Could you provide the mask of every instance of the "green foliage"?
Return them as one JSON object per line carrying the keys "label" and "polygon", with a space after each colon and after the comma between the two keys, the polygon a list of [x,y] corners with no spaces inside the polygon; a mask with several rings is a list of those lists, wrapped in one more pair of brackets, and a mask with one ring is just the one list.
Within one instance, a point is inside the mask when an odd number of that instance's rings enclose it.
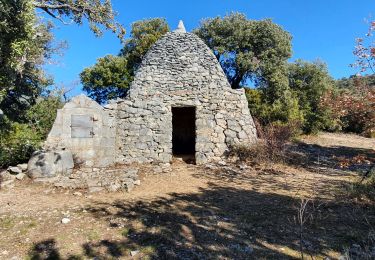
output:
{"label": "green foliage", "polygon": [[161,18],[155,18],[146,20],[138,21],[132,24],[131,37],[127,40],[125,42],[124,46],[120,52],[119,56],[115,56],[109,55],[102,58],[98,59],[96,64],[91,67],[85,69],[80,75],[81,81],[83,85],[83,90],[87,92],[89,96],[99,103],[104,103],[110,99],[114,99],[118,97],[122,98],[126,95],[128,87],[133,79],[136,70],[139,66],[143,57],[152,45],[166,33],[170,30],[165,20]]}
{"label": "green foliage", "polygon": [[260,121],[262,125],[266,125],[273,122],[285,123],[290,122],[298,122],[303,120],[302,115],[299,109],[297,97],[290,95],[293,93],[288,90],[285,94],[283,98],[278,99],[272,103],[268,103],[266,98],[266,94],[264,89],[253,89],[245,88],[245,93],[249,104],[249,108],[252,115]]}
{"label": "green foliage", "polygon": [[302,120],[303,114],[299,111],[298,100],[294,92],[290,90],[289,86],[287,61],[291,56],[291,35],[269,19],[257,21],[253,20],[248,20],[245,15],[238,13],[233,13],[223,18],[219,17],[204,20],[199,28],[195,30],[195,33],[204,40],[207,45],[212,49],[233,88],[239,88],[247,84],[250,80],[255,83],[256,90],[248,90],[247,94],[251,111],[264,124],[277,121],[283,122],[296,121]]}
{"label": "green foliage", "polygon": [[359,85],[375,86],[375,73],[374,75],[358,76],[354,75],[347,78],[343,78],[336,80],[335,84],[338,89],[341,90],[347,91],[349,90],[353,90]]}
{"label": "green foliage", "polygon": [[118,97],[123,98],[126,94],[132,78],[127,67],[127,61],[124,57],[120,56],[107,55],[107,56],[98,59],[96,64],[94,66],[87,68],[83,70],[80,75],[81,81],[83,85],[83,90],[87,92],[89,97],[93,98],[95,100],[99,103],[103,103],[110,99],[114,99]]}
{"label": "green foliage", "polygon": [[38,102],[27,111],[26,116],[28,122],[28,126],[30,127],[44,140],[47,136],[52,127],[53,124],[56,118],[57,113],[57,109],[62,108],[63,104],[59,96],[50,95],[39,99]]}
{"label": "green foliage", "polygon": [[52,36],[50,32],[51,26],[48,24],[43,24],[38,21],[31,1],[27,0],[11,0],[0,2],[0,103],[0,107],[10,119],[20,121],[24,120],[24,111],[34,104],[37,97],[41,93],[45,86],[51,83],[50,79],[46,77],[41,67],[45,60],[54,51],[51,44]]}
{"label": "green foliage", "polygon": [[263,125],[273,122],[280,122],[284,123],[291,122],[300,122],[302,129],[305,133],[315,133],[320,130],[332,128],[333,124],[331,117],[330,109],[325,106],[321,106],[321,99],[323,95],[329,91],[334,89],[334,81],[329,75],[325,64],[321,62],[315,62],[311,63],[299,60],[294,63],[288,64],[288,88],[277,94],[278,98],[271,102],[270,101],[268,88],[246,89],[245,91],[249,104],[249,108],[253,116],[259,119]]}
{"label": "green foliage", "polygon": [[25,162],[29,159],[31,154],[36,150],[39,149],[42,142],[47,136],[51,128],[56,117],[57,109],[62,107],[61,98],[57,95],[51,95],[44,97],[40,97],[35,105],[25,112],[26,123],[11,122],[6,116],[0,117],[0,168]]}
{"label": "green foliage", "polygon": [[[25,111],[33,105],[46,87],[52,84],[52,79],[46,76],[42,67],[48,59],[62,47],[52,45],[53,36],[51,32],[52,22],[45,23],[39,18],[41,9],[52,17],[66,24],[71,23],[81,24],[87,19],[92,31],[99,37],[102,33],[103,29],[111,30],[123,39],[125,31],[123,27],[114,20],[115,14],[109,0],[104,1],[94,0],[9,0],[0,2],[0,108],[9,119],[19,122],[26,122]],[[35,12],[37,8],[40,12]]]}
{"label": "green foliage", "polygon": [[289,74],[289,86],[298,98],[299,109],[303,116],[303,122],[302,126],[305,133],[315,133],[320,130],[332,128],[332,123],[330,119],[330,110],[320,105],[320,102],[323,95],[334,88],[334,81],[329,74],[325,63],[318,61],[311,63],[300,60],[298,60],[294,63],[289,64],[288,72]]}
{"label": "green foliage", "polygon": [[40,148],[41,136],[30,127],[26,124],[12,123],[3,118],[2,126],[0,129],[0,168],[24,162],[27,162],[31,155],[34,151]]}
{"label": "green foliage", "polygon": [[65,24],[74,23],[81,25],[85,19],[88,21],[90,28],[96,36],[101,36],[103,33],[103,28],[111,31],[116,34],[122,41],[125,34],[125,30],[121,24],[115,21],[116,12],[112,8],[111,1],[107,0],[103,1],[99,0],[35,0],[32,2],[35,7],[44,11],[49,15]]}
{"label": "green foliage", "polygon": [[52,22],[43,23],[43,19],[39,19],[41,10],[45,11],[50,16],[65,23],[73,22],[80,25],[87,19],[92,31],[99,37],[102,33],[102,29],[108,29],[115,32],[122,40],[125,32],[121,25],[114,21],[115,14],[109,0],[102,1],[98,0],[8,0],[0,2],[0,110],[5,114],[0,117],[0,167],[23,162],[28,159],[30,155],[46,137],[52,125],[56,115],[56,109],[61,106],[60,96],[43,96],[47,89],[52,83],[52,79],[46,76],[42,67],[62,46],[53,46]]}
{"label": "green foliage", "polygon": [[194,31],[213,51],[229,80],[233,88],[239,88],[245,84],[247,80],[252,80],[256,82],[258,86],[265,85],[280,85],[285,89],[287,86],[287,81],[283,71],[285,63],[291,55],[291,35],[269,19],[257,21],[253,20],[248,20],[245,15],[238,13],[233,13],[223,18],[219,17],[206,19],[201,24],[199,28]]}

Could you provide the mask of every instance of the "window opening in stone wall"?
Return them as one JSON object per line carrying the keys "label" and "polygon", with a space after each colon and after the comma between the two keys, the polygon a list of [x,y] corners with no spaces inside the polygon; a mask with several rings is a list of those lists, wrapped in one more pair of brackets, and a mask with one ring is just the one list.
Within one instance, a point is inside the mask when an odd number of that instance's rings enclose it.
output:
{"label": "window opening in stone wall", "polygon": [[196,127],[195,123],[196,117],[196,111],[195,107],[172,107],[172,127],[173,125],[172,134],[172,149],[174,157],[180,157],[187,162],[195,162],[195,154],[196,132]]}
{"label": "window opening in stone wall", "polygon": [[93,116],[91,115],[71,115],[71,138],[93,138],[94,135],[93,130]]}

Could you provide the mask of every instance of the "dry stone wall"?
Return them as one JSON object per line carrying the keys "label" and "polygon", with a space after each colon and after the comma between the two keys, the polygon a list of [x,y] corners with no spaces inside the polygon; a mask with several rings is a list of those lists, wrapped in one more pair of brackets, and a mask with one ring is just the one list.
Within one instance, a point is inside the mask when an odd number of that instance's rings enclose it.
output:
{"label": "dry stone wall", "polygon": [[195,155],[197,164],[219,159],[231,144],[244,144],[256,142],[256,132],[253,120],[248,109],[248,105],[243,89],[235,90],[231,88],[220,65],[210,49],[195,34],[180,32],[170,32],[157,42],[146,55],[138,71],[132,84],[127,99],[117,102],[117,122],[116,161],[120,163],[139,162],[169,162],[172,158],[172,107],[187,107],[191,106],[196,108],[196,134]]}

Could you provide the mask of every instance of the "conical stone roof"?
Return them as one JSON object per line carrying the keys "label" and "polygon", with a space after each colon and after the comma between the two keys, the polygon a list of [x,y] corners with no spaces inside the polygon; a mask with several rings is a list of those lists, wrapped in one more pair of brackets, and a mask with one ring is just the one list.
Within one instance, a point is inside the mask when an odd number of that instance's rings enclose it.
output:
{"label": "conical stone roof", "polygon": [[193,89],[197,91],[203,88],[231,88],[219,63],[213,53],[203,41],[199,37],[192,33],[182,33],[178,31],[168,33],[153,45],[145,56],[136,74],[132,85],[129,92],[132,93],[132,89],[141,87],[150,88],[162,88]]}

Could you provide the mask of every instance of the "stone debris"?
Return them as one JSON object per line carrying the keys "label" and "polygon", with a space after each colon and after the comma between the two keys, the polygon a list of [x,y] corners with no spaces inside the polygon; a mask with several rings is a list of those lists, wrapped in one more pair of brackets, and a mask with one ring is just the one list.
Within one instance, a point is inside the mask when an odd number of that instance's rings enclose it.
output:
{"label": "stone debris", "polygon": [[22,163],[24,164],[19,164],[16,166],[22,170],[22,172],[23,172],[27,171],[28,167],[27,163]]}
{"label": "stone debris", "polygon": [[222,166],[226,166],[228,164],[224,161],[222,160],[218,162],[218,165]]}
{"label": "stone debris", "polygon": [[16,166],[12,166],[14,167],[8,167],[7,171],[12,174],[16,175],[20,173],[22,173],[22,169]]}
{"label": "stone debris", "polygon": [[17,174],[16,177],[17,180],[23,180],[25,178],[26,174],[25,174],[21,172],[22,173]]}
{"label": "stone debris", "polygon": [[19,164],[16,166],[11,166],[9,167],[5,170],[0,170],[0,188],[5,188],[9,189],[14,187],[15,183],[16,180],[21,181],[28,175],[26,175],[27,169],[27,164]]}
{"label": "stone debris", "polygon": [[68,218],[62,218],[61,223],[64,224],[68,224],[71,220]]}
{"label": "stone debris", "polygon": [[130,255],[133,257],[137,255],[139,252],[139,250],[133,250],[135,251],[130,251]]}
{"label": "stone debris", "polygon": [[13,188],[14,186],[14,180],[9,180],[5,181],[1,181],[0,186],[1,189],[5,188],[10,189],[8,188]]}
{"label": "stone debris", "polygon": [[[108,167],[108,168],[97,169],[93,168],[81,168],[74,171],[75,172],[68,176],[60,176],[54,183],[55,188],[56,187],[78,189],[88,189],[89,193],[104,191],[104,190],[112,192],[119,191],[130,191],[134,188],[135,182],[140,183],[138,176],[138,169],[129,167],[125,168],[112,168]],[[80,192],[76,192],[72,194],[79,197]]]}
{"label": "stone debris", "polygon": [[75,196],[79,196],[80,198],[83,194],[80,192],[74,192],[73,195]]}

